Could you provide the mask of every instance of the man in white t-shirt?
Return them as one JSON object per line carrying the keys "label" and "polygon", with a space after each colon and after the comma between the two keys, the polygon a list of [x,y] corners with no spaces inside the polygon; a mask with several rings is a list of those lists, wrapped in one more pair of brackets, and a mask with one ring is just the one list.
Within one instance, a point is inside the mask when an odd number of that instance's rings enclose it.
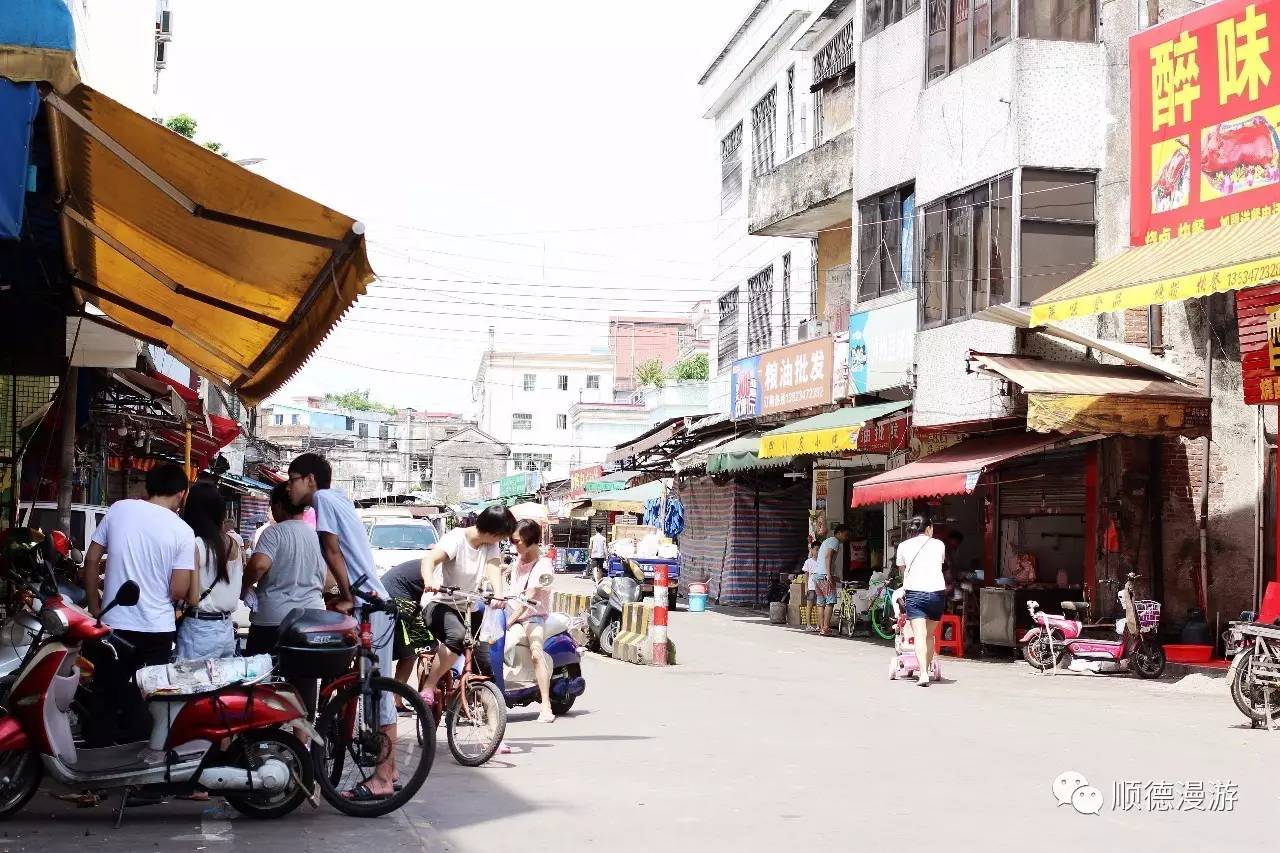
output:
{"label": "man in white t-shirt", "polygon": [[451,530],[422,558],[421,569],[426,591],[423,618],[440,645],[425,683],[421,688],[422,697],[430,704],[435,701],[435,688],[440,678],[454,663],[464,648],[472,602],[464,596],[439,591],[447,587],[455,587],[462,591],[475,593],[483,580],[496,595],[502,591],[502,567],[499,543],[510,538],[516,527],[516,519],[506,507],[494,506],[485,509],[478,516],[474,526]]}
{"label": "man in white t-shirt", "polygon": [[[604,574],[607,555],[607,541],[602,527],[597,526],[589,541],[589,555],[591,576],[594,582],[599,583]],[[582,577],[586,577],[585,571]]]}
{"label": "man in white t-shirt", "polygon": [[105,599],[109,604],[126,581],[134,581],[139,587],[139,601],[134,607],[115,607],[103,616],[103,622],[132,647],[117,646],[118,658],[96,645],[90,653],[95,661],[97,682],[105,688],[106,703],[118,713],[103,715],[86,735],[94,746],[108,745],[113,741],[130,742],[145,736],[150,724],[139,693],[131,681],[136,670],[144,666],[169,663],[176,631],[174,602],[186,600],[195,564],[195,537],[192,530],[178,515],[190,483],[181,466],[166,462],[151,469],[146,476],[147,500],[127,499],[115,502],[96,528],[85,558],[84,579],[87,609],[96,615],[102,611],[104,597],[100,588],[100,569],[104,553],[108,559],[105,572]]}

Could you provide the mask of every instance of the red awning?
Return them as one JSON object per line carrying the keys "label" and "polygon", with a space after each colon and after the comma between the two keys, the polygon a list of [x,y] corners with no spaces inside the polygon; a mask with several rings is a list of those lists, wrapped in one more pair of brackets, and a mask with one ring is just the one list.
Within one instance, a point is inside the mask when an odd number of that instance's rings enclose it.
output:
{"label": "red awning", "polygon": [[854,484],[852,503],[854,507],[900,500],[946,495],[972,493],[984,472],[1007,460],[1046,449],[1064,440],[1064,436],[1021,433],[968,439],[909,464]]}
{"label": "red awning", "polygon": [[288,482],[288,474],[265,465],[259,465],[258,472],[261,478],[266,482],[275,485]]}
{"label": "red awning", "polygon": [[[234,420],[217,415],[208,415],[211,432],[205,432],[203,425],[198,422],[193,423],[191,460],[193,468],[198,471],[207,467],[221,450],[237,438],[241,431],[238,423]],[[166,443],[182,452],[185,446],[185,431],[168,428],[156,430],[155,435]]]}

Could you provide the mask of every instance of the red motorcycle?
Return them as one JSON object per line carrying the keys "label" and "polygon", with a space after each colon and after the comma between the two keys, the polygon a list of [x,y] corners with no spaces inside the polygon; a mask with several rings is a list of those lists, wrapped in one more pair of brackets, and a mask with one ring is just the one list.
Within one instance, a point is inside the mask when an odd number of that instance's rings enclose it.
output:
{"label": "red motorcycle", "polygon": [[[17,813],[37,791],[45,772],[59,783],[77,789],[121,789],[121,804],[116,814],[118,826],[131,793],[168,794],[216,791],[241,813],[258,818],[275,818],[289,813],[311,796],[315,772],[306,747],[287,729],[292,728],[318,740],[300,695],[288,685],[236,682],[202,692],[181,695],[159,694],[147,698],[153,722],[151,740],[94,749],[77,747],[68,714],[81,676],[78,660],[83,643],[125,643],[88,612],[66,601],[45,583],[39,615],[40,630],[18,672],[0,713],[0,820]],[[104,610],[137,604],[138,586],[127,581]]]}

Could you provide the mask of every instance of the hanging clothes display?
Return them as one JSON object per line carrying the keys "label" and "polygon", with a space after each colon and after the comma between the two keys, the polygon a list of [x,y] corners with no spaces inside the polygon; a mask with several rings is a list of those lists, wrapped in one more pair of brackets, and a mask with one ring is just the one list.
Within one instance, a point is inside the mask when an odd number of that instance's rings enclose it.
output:
{"label": "hanging clothes display", "polygon": [[662,497],[655,497],[645,502],[642,523],[647,526],[658,528],[662,528]]}
{"label": "hanging clothes display", "polygon": [[683,532],[685,524],[683,503],[676,496],[668,499],[662,525],[664,534],[673,539],[677,537]]}

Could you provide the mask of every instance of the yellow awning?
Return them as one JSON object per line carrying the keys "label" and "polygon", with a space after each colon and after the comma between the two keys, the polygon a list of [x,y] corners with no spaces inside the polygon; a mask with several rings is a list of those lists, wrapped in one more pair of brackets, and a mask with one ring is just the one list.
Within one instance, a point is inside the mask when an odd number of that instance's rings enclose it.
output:
{"label": "yellow awning", "polygon": [[1240,290],[1280,279],[1280,217],[1268,217],[1226,226],[1163,242],[1132,248],[1097,265],[1033,302],[1030,321],[1035,325],[1066,319],[1172,302],[1214,293]]}
{"label": "yellow awning", "polygon": [[83,84],[64,96],[48,91],[58,188],[65,197],[62,226],[68,265],[76,287],[112,319],[141,338],[157,341],[199,372],[226,385],[251,404],[269,395],[293,375],[373,278],[365,253],[362,224],[279,186],[178,135]]}

